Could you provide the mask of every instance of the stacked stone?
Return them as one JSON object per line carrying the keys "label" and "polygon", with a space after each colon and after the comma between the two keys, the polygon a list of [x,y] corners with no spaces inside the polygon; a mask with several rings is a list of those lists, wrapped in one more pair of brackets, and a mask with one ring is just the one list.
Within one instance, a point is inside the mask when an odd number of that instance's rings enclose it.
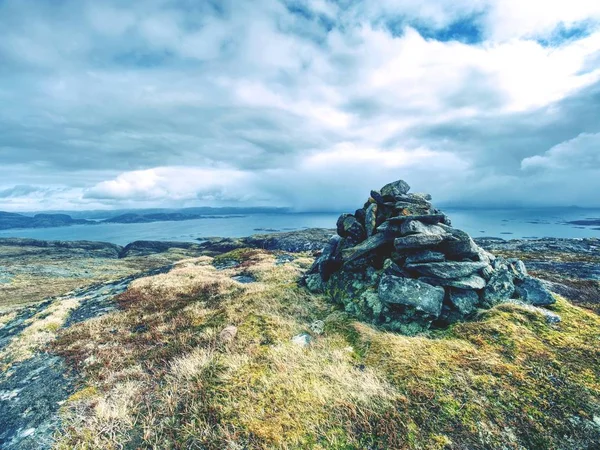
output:
{"label": "stacked stone", "polygon": [[365,320],[392,330],[413,333],[429,328],[432,324],[442,325],[466,319],[480,308],[489,308],[500,303],[515,300],[535,306],[552,304],[555,300],[538,279],[529,276],[522,261],[497,257],[480,248],[467,233],[452,227],[449,218],[431,204],[429,194],[409,193],[410,187],[404,180],[387,184],[380,191],[371,191],[368,201],[353,214],[342,214],[337,222],[337,233],[330,241],[305,277],[306,285],[311,291],[326,291],[349,312]]}

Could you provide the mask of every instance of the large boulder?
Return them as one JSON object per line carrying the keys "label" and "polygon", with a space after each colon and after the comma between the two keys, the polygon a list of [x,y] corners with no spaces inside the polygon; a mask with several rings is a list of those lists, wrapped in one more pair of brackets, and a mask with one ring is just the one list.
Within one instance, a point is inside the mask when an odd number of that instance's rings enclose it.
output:
{"label": "large boulder", "polygon": [[443,301],[445,293],[443,288],[433,286],[414,279],[399,277],[392,275],[384,275],[381,279],[378,290],[379,299],[385,304],[390,305],[400,305],[411,308],[418,312],[435,319],[441,314]]}
{"label": "large boulder", "polygon": [[449,290],[449,299],[452,304],[458,311],[458,312],[464,316],[467,316],[471,314],[476,311],[479,300],[479,296],[475,291],[467,289],[460,289],[454,288]]}
{"label": "large boulder", "polygon": [[370,237],[361,243],[353,247],[347,248],[342,250],[342,254],[344,262],[349,262],[368,254],[374,252],[383,246],[387,244],[392,242],[392,239],[383,234],[377,234]]}
{"label": "large boulder", "polygon": [[420,279],[425,282],[435,286],[440,286],[451,287],[468,290],[468,289],[475,290],[479,290],[485,288],[486,284],[485,279],[477,275],[473,274],[462,278],[451,279],[428,277],[421,277]]}
{"label": "large boulder", "polygon": [[350,214],[342,214],[339,218],[337,222],[337,232],[340,237],[346,238],[352,243],[358,243],[362,241],[366,236],[365,230],[363,226],[357,219],[354,215]]}
{"label": "large boulder", "polygon": [[405,262],[406,265],[413,264],[431,262],[442,262],[446,259],[444,254],[440,252],[436,251],[428,250],[423,250],[407,256]]}
{"label": "large boulder", "polygon": [[413,264],[406,267],[408,270],[415,271],[422,275],[447,279],[455,279],[469,276],[479,271],[488,265],[482,262],[466,262],[448,261],[446,262],[438,262]]}
{"label": "large boulder", "polygon": [[383,196],[400,197],[406,194],[410,191],[410,186],[403,180],[399,180],[394,182],[386,184],[380,191],[381,195]]}
{"label": "large boulder", "polygon": [[551,293],[549,292],[541,281],[530,276],[526,276],[516,284],[515,289],[521,300],[526,303],[535,306],[546,306],[555,303],[555,300]]}
{"label": "large boulder", "polygon": [[395,248],[399,251],[403,251],[417,249],[430,248],[435,247],[444,241],[444,237],[439,235],[425,234],[414,234],[395,239],[394,242]]}
{"label": "large boulder", "polygon": [[494,272],[489,281],[488,281],[483,293],[483,299],[486,305],[490,307],[512,298],[515,291],[514,280],[509,271],[505,268],[500,268]]}

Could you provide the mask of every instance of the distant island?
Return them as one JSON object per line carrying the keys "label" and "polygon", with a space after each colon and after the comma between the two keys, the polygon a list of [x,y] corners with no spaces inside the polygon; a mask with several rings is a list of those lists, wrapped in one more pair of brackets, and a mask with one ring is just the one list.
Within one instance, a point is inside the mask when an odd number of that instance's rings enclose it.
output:
{"label": "distant island", "polygon": [[118,223],[122,224],[145,223],[164,221],[180,221],[202,219],[240,218],[247,214],[258,214],[281,213],[289,212],[288,208],[266,208],[262,207],[248,208],[237,208],[227,207],[223,208],[197,207],[195,208],[173,209],[130,210],[106,212],[91,211],[87,212],[75,212],[68,214],[64,212],[54,213],[40,213],[31,215],[0,211],[0,230],[42,228],[61,227],[75,225],[96,225],[102,223]]}
{"label": "distant island", "polygon": [[37,214],[32,217],[15,213],[3,212],[0,211],[0,230],[3,230],[19,228],[43,228],[67,226],[78,224],[92,224],[96,222],[81,219],[73,219],[70,215],[64,214]]}

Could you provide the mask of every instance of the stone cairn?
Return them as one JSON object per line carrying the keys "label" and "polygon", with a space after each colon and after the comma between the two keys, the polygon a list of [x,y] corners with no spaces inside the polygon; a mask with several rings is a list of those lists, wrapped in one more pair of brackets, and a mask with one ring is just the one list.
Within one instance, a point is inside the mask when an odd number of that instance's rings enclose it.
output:
{"label": "stone cairn", "polygon": [[480,309],[511,301],[537,306],[549,305],[555,301],[539,280],[528,275],[524,264],[521,260],[496,257],[478,246],[466,232],[452,227],[449,218],[442,212],[432,206],[430,194],[409,193],[410,187],[404,180],[387,184],[380,191],[371,191],[368,201],[353,214],[342,214],[337,221],[337,234],[333,236],[304,278],[305,285],[313,292],[326,292],[345,307],[346,311],[364,320],[391,330],[411,334],[426,330],[432,326],[442,326],[467,319]]}

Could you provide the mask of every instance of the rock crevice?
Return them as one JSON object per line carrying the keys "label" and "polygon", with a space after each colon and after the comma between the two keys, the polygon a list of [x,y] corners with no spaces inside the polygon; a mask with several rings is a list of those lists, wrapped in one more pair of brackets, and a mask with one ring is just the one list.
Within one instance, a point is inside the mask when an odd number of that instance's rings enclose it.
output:
{"label": "rock crevice", "polygon": [[371,192],[368,201],[353,214],[342,214],[337,222],[337,234],[333,236],[304,278],[305,285],[312,291],[328,293],[348,311],[361,319],[391,330],[412,334],[429,328],[433,325],[440,326],[467,319],[479,309],[492,307],[500,303],[516,300],[534,306],[545,306],[554,302],[554,298],[539,280],[529,276],[522,261],[497,257],[479,247],[467,233],[452,226],[449,217],[431,204],[429,194],[409,193],[410,187],[405,181],[399,180]]}

